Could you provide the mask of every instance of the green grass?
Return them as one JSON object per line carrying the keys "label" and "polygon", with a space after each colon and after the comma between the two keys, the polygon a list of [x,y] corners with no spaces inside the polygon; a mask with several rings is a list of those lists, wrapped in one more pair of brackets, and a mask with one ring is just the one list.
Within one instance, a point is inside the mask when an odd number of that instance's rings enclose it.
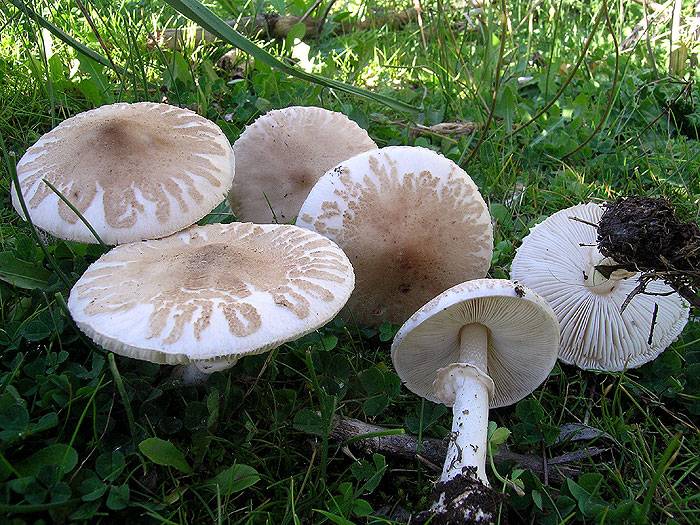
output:
{"label": "green grass", "polygon": [[[700,96],[692,69],[681,79],[666,75],[669,41],[657,27],[649,47],[643,39],[633,52],[616,56],[615,48],[643,14],[641,5],[579,1],[506,2],[507,13],[490,3],[474,31],[458,27],[467,8],[453,9],[440,0],[424,2],[425,49],[415,22],[398,31],[379,28],[337,37],[329,33],[335,23],[367,10],[364,2],[337,2],[322,40],[310,43],[315,73],[374,91],[421,109],[417,117],[395,111],[379,102],[295,79],[256,61],[241,77],[217,68],[216,62],[228,49],[225,45],[191,46],[178,53],[145,46],[152,29],[185,22],[162,3],[82,1],[104,43],[103,47],[76,3],[33,1],[35,11],[107,60],[108,66],[93,61],[49,34],[7,2],[0,6],[0,133],[8,153],[3,153],[0,216],[0,522],[249,523],[390,523],[396,511],[426,509],[435,472],[421,462],[355,453],[355,461],[328,434],[334,415],[349,416],[427,437],[446,437],[451,419],[446,409],[420,400],[401,386],[387,353],[395,326],[371,330],[337,321],[313,335],[265,355],[244,358],[230,371],[214,375],[205,387],[184,387],[171,381],[169,368],[109,355],[86,340],[72,324],[62,300],[69,293],[58,272],[74,281],[103,249],[45,238],[45,253],[10,206],[8,167],[45,131],[76,112],[113,101],[163,100],[190,107],[218,123],[233,142],[244,126],[269,109],[293,104],[316,105],[344,112],[367,129],[379,145],[408,144],[434,148],[461,164],[479,185],[496,221],[496,248],[490,275],[505,279],[518,242],[538,220],[570,204],[630,194],[665,195],[691,220],[700,219]],[[501,519],[517,523],[700,523],[700,436],[700,323],[691,320],[682,337],[654,363],[622,374],[595,374],[560,365],[537,391],[515,406],[492,411],[491,419],[512,432],[505,444],[513,451],[546,459],[589,446],[607,448],[605,453],[568,466],[578,470],[567,479],[543,481],[531,472],[501,464],[499,473],[522,482],[524,496],[498,483],[495,487],[508,493]],[[444,137],[411,133],[411,119],[424,125],[461,120],[477,122],[481,128],[471,137]],[[559,425],[583,422],[610,435],[591,442],[555,443]],[[211,6],[225,18],[253,14],[256,3],[221,2]],[[273,55],[288,62],[291,51],[289,43],[259,41]],[[310,2],[296,0],[286,4],[289,13],[302,14]],[[386,2],[385,9],[397,11],[412,3]],[[264,6],[279,11],[279,1]]]}

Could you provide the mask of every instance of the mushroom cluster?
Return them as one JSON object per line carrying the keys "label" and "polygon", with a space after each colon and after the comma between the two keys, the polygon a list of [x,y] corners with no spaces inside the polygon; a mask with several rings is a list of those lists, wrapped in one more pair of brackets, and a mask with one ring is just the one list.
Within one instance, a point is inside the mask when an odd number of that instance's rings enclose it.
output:
{"label": "mushroom cluster", "polygon": [[[453,409],[452,432],[435,500],[427,515],[439,514],[442,522],[494,522],[496,509],[485,469],[489,409],[513,404],[543,384],[558,359],[588,369],[615,371],[638,366],[655,358],[679,336],[689,316],[689,305],[664,283],[649,283],[644,294],[638,293],[637,275],[603,256],[596,246],[596,226],[603,212],[597,204],[583,204],[559,211],[532,229],[514,258],[510,280],[486,279],[493,253],[493,232],[488,207],[471,177],[452,161],[429,149],[404,146],[378,148],[363,129],[341,114],[314,107],[293,107],[269,112],[247,127],[232,147],[218,125],[186,109],[155,103],[118,103],[69,117],[30,147],[17,165],[17,186],[12,187],[13,205],[23,217],[25,209],[36,226],[62,239],[117,245],[89,267],[71,290],[68,306],[77,326],[95,342],[114,353],[157,363],[185,364],[184,381],[195,382],[231,366],[243,356],[265,352],[319,328],[341,312],[360,324],[403,323],[390,348],[394,367],[409,391]],[[194,225],[226,198],[241,223]]]}
{"label": "mushroom cluster", "polygon": [[[231,191],[235,173],[242,175],[245,205],[241,209],[249,221],[268,222],[259,201],[270,197],[280,216],[293,218],[311,185],[335,162],[375,146],[366,133],[344,116],[318,108],[289,108],[266,115],[245,131],[233,149],[219,126],[187,109],[156,103],[119,103],[100,107],[69,118],[41,137],[24,155],[17,166],[17,187],[12,187],[13,204],[22,217],[25,207],[34,225],[64,240],[118,245],[90,266],[72,288],[67,305],[78,327],[96,343],[118,354],[157,363],[189,365],[181,370],[185,382],[200,382],[211,372],[231,367],[241,356],[265,352],[313,331],[331,320],[345,304],[354,286],[354,271],[343,251],[328,238],[293,225],[240,223],[199,226],[193,225],[223,201]],[[278,149],[283,142],[287,149],[277,163],[259,161],[272,158],[261,150]]]}

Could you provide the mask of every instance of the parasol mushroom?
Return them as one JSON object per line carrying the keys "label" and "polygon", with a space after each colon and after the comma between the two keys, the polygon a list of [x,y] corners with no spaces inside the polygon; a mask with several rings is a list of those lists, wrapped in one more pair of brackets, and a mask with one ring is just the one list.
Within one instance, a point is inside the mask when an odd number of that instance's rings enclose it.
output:
{"label": "parasol mushroom", "polygon": [[90,266],[71,291],[68,306],[77,326],[99,345],[118,354],[153,362],[171,364],[192,363],[204,373],[232,366],[241,356],[263,353],[315,330],[332,319],[345,303],[354,285],[352,267],[344,254],[335,244],[319,235],[291,225],[254,225],[247,222],[193,227],[165,239],[133,243],[116,247]]}
{"label": "parasol mushroom", "polygon": [[348,307],[357,322],[375,326],[385,320],[401,324],[418,308],[440,292],[463,281],[485,276],[490,264],[493,246],[492,225],[487,207],[472,179],[452,161],[429,149],[417,147],[396,146],[365,152],[341,163],[323,176],[312,190],[301,209],[297,222],[299,226],[317,231],[337,243],[348,255],[356,271],[357,283]]}
{"label": "parasol mushroom", "polygon": [[[115,244],[167,236],[191,225],[208,213],[223,200],[235,176],[233,151],[226,137],[217,125],[189,110],[163,104],[143,102],[106,105],[77,115],[64,121],[30,147],[17,165],[17,174],[21,191],[33,222],[38,227],[62,239],[93,243],[98,242],[80,218],[44,181],[48,181],[72,204],[95,230],[104,243]],[[13,187],[12,198],[15,209],[24,217],[19,200]]]}
{"label": "parasol mushroom", "polygon": [[[480,514],[490,514],[493,510],[480,507],[478,494],[490,485],[485,471],[489,409],[510,405],[527,396],[544,381],[555,364],[559,337],[557,321],[553,311],[540,296],[520,284],[505,280],[479,279],[454,286],[436,297],[411,316],[396,334],[391,352],[395,369],[408,389],[426,399],[453,407],[452,434],[440,480],[443,491],[431,510],[435,513],[462,520],[473,519]],[[449,496],[453,482],[469,487],[455,498]]]}
{"label": "parasol mushroom", "polygon": [[603,208],[594,202],[574,206],[557,212],[533,228],[516,253],[511,270],[511,278],[523,283],[544,297],[556,313],[561,328],[560,359],[567,364],[575,364],[581,368],[608,371],[619,371],[640,366],[654,359],[678,337],[687,322],[689,314],[688,304],[667,285],[659,281],[649,282],[645,293],[635,294],[639,274],[622,269],[613,271],[607,278],[596,268],[602,266],[615,266],[615,261],[603,256],[597,248],[597,225],[603,213]]}
{"label": "parasol mushroom", "polygon": [[304,200],[315,183],[326,171],[342,161],[357,154],[377,147],[365,130],[341,113],[329,111],[318,107],[293,106],[268,112],[246,128],[234,145],[237,176],[229,195],[231,208],[241,220],[263,223],[274,222],[287,223],[295,219]]}

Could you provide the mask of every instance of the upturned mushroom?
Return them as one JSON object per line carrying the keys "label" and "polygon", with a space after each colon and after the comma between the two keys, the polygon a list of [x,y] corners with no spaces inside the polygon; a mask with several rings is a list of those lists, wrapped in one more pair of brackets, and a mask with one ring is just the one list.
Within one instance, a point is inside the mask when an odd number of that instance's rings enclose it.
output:
{"label": "upturned mushroom", "polygon": [[649,283],[644,294],[634,294],[639,274],[623,270],[615,270],[607,278],[597,270],[598,266],[615,266],[615,262],[603,256],[597,248],[597,225],[603,213],[603,208],[594,202],[574,206],[557,212],[534,227],[518,249],[511,268],[511,278],[523,283],[544,297],[557,315],[561,330],[560,359],[567,364],[574,364],[581,368],[605,371],[619,371],[640,366],[654,359],[679,336],[688,320],[690,306],[664,282],[657,281]]}
{"label": "upturned mushroom", "polygon": [[[93,243],[98,241],[75,212],[44,181],[53,185],[72,206],[78,210],[106,244],[117,244],[166,236],[188,227],[208,213],[225,198],[234,177],[234,153],[226,137],[217,125],[189,110],[163,104],[143,102],[106,105],[77,115],[64,121],[30,147],[17,165],[18,181],[31,218],[36,226],[62,239]],[[13,186],[12,199],[15,209],[25,218]]]}
{"label": "upturned mushroom", "polygon": [[354,284],[353,270],[344,253],[331,241],[315,233],[290,225],[256,225],[247,223],[194,227],[164,239],[127,244],[116,247],[92,264],[72,289],[68,305],[77,326],[99,345],[118,354],[152,362],[169,364],[192,363],[185,380],[196,381],[201,374],[230,367],[242,356],[262,353],[309,333],[331,320],[347,301]]}
{"label": "upturned mushroom", "polygon": [[286,224],[295,219],[304,200],[315,183],[326,171],[340,162],[357,154],[377,147],[364,130],[343,114],[316,107],[293,106],[268,112],[246,128],[234,145],[237,176],[229,195],[229,201],[231,208],[240,220],[262,223],[277,222]]}
{"label": "upturned mushroom", "polygon": [[402,323],[425,302],[444,290],[466,280],[484,277],[490,265],[493,247],[492,225],[487,207],[476,185],[468,175],[452,161],[429,149],[417,147],[396,146],[365,152],[341,163],[323,176],[314,187],[301,208],[297,225],[316,231],[334,241],[346,252],[356,271],[357,284],[347,308],[355,321],[367,325],[376,325],[385,320],[395,323]]}
{"label": "upturned mushroom", "polygon": [[[513,404],[528,395],[546,379],[556,361],[559,336],[558,324],[553,311],[540,296],[520,284],[505,280],[479,279],[457,285],[440,294],[411,316],[398,332],[392,345],[391,354],[395,369],[408,389],[427,400],[444,404],[453,409],[452,431],[440,483],[441,493],[430,511],[451,518],[455,523],[484,516],[484,523],[488,523],[494,509],[483,508],[478,492],[484,493],[489,484],[485,469],[489,409]],[[455,492],[453,484],[466,489],[455,498],[448,495]]]}

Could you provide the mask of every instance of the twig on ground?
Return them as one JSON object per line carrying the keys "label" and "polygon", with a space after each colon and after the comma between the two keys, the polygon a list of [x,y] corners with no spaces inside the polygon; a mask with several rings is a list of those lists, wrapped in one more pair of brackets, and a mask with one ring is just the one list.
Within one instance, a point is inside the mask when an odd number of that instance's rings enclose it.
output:
{"label": "twig on ground", "polygon": [[[313,39],[318,37],[328,15],[327,10],[321,17],[282,15],[274,13],[267,13],[225,21],[229,26],[233,27],[238,31],[251,37],[266,35],[270,38],[279,39],[284,39],[292,27],[299,23],[304,23],[306,30],[304,38]],[[334,34],[341,35],[383,26],[397,31],[416,18],[417,14],[414,8],[408,8],[400,12],[377,13],[365,20],[359,21],[344,21],[335,27]],[[149,36],[149,46],[159,45],[169,49],[180,49],[190,33],[190,29],[182,28],[166,28]],[[196,27],[192,36],[194,43],[212,42],[218,39],[214,35],[200,27]]]}
{"label": "twig on ground", "polygon": [[[350,447],[364,454],[379,453],[403,459],[418,459],[418,441],[416,437],[409,434],[392,435],[362,439],[356,439],[362,435],[379,432],[386,432],[386,428],[368,423],[354,418],[338,417],[329,437],[337,442],[344,443],[353,438]],[[588,447],[552,458],[546,461],[548,481],[561,483],[566,477],[575,476],[579,471],[567,464],[579,462],[607,451],[608,448]],[[515,463],[544,478],[545,472],[542,457],[514,453],[502,446],[493,457],[497,464]],[[447,441],[431,438],[425,438],[420,445],[421,462],[427,462],[437,465],[443,464],[447,450]]]}
{"label": "twig on ground", "polygon": [[644,16],[635,26],[630,34],[623,41],[620,46],[620,52],[625,52],[633,49],[641,38],[645,35],[650,27],[655,26],[659,27],[665,25],[671,19],[672,11],[669,9],[672,7],[674,0],[669,0],[661,5],[650,2],[646,5],[654,10],[652,14]]}

